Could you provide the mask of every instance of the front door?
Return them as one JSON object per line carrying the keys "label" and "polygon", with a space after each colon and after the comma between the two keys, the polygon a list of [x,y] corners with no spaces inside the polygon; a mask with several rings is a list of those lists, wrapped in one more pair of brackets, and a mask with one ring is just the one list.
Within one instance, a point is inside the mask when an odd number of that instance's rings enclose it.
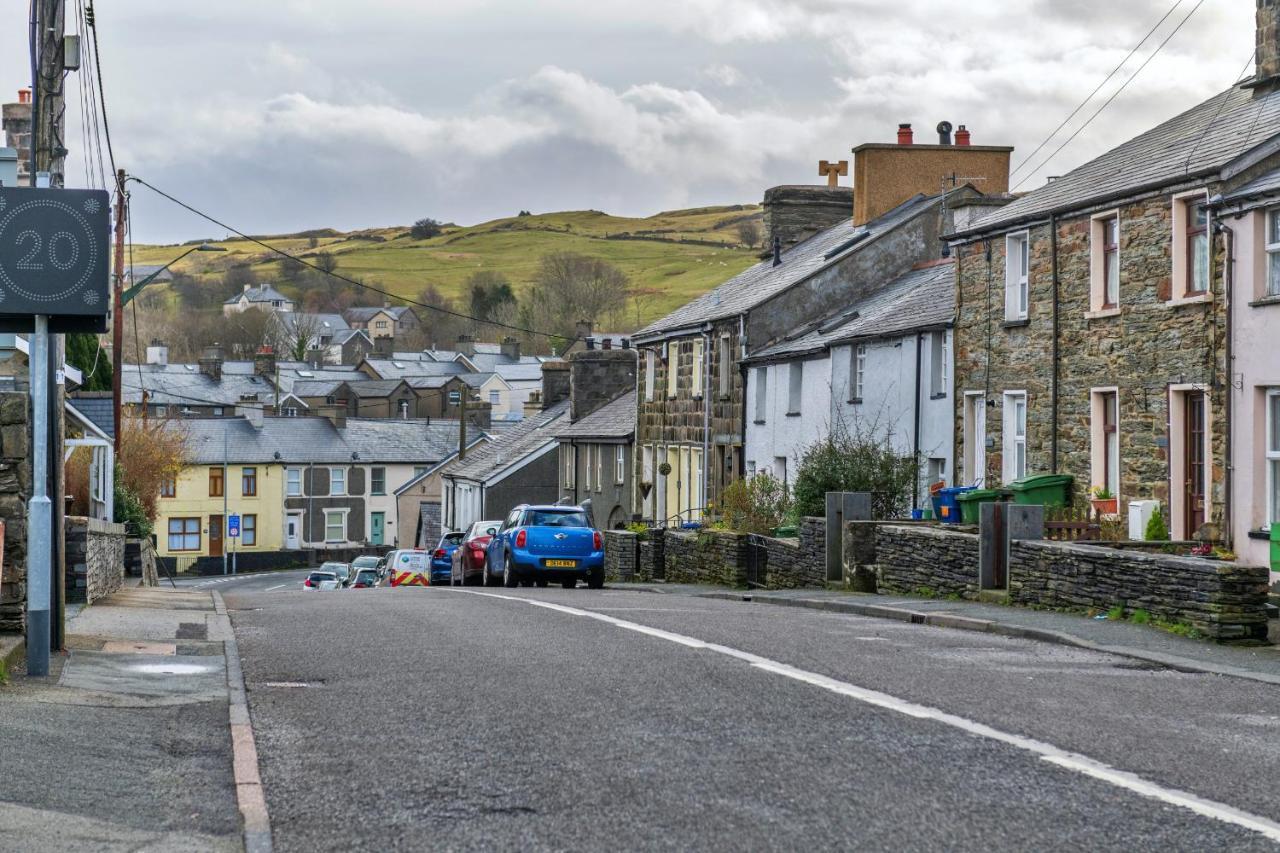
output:
{"label": "front door", "polygon": [[1203,392],[1189,392],[1186,397],[1185,438],[1184,446],[1185,462],[1185,524],[1184,535],[1188,538],[1194,537],[1205,522],[1205,503],[1207,479],[1205,443],[1206,413],[1205,397]]}
{"label": "front door", "polygon": [[963,479],[958,485],[984,486],[986,466],[986,414],[985,395],[978,393],[967,393],[964,398],[964,462]]}
{"label": "front door", "polygon": [[384,544],[385,512],[375,512],[371,513],[370,536],[370,542],[372,545],[379,546]]}
{"label": "front door", "polygon": [[223,553],[224,519],[224,515],[211,515],[209,518],[209,555],[215,557],[221,557]]}
{"label": "front door", "polygon": [[298,515],[291,514],[287,516],[285,524],[285,548],[295,550],[300,547],[299,535],[300,519]]}

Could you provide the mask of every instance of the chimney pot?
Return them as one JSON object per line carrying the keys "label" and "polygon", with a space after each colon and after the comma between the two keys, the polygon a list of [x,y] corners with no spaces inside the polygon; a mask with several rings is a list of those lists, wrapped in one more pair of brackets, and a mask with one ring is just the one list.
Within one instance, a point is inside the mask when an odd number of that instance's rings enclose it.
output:
{"label": "chimney pot", "polygon": [[952,144],[951,134],[952,128],[952,124],[947,121],[942,121],[937,125],[936,129],[939,135],[939,145],[948,146]]}
{"label": "chimney pot", "polygon": [[957,128],[955,135],[955,144],[958,146],[969,146],[971,143],[971,134],[963,124]]}
{"label": "chimney pot", "polygon": [[32,100],[32,90],[29,88],[23,88],[18,90],[18,104],[31,104]]}
{"label": "chimney pot", "polygon": [[907,123],[898,124],[897,141],[899,145],[913,145],[913,133],[911,124]]}

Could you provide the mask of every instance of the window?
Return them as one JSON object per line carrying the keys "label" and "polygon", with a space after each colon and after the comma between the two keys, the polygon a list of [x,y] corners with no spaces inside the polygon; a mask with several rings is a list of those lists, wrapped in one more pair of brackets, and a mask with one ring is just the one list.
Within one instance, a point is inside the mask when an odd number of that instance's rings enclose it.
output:
{"label": "window", "polygon": [[1007,392],[1004,396],[1004,421],[1003,480],[1006,485],[1027,475],[1027,404],[1025,392]]}
{"label": "window", "polygon": [[[582,486],[584,492],[590,492],[591,486],[592,468],[590,450],[590,445],[583,448],[582,460],[583,464],[583,481]],[[576,453],[577,447],[572,450],[575,455],[575,474],[576,472]]]}
{"label": "window", "polygon": [[375,322],[375,329],[384,329],[388,328],[388,321],[384,320],[379,320]]}
{"label": "window", "polygon": [[492,390],[488,392],[488,399],[491,407],[495,407],[499,406],[500,400],[500,394],[498,390]]}
{"label": "window", "polygon": [[398,402],[399,415],[401,419],[408,419],[409,415],[409,404],[408,400],[403,399]]}
{"label": "window", "polygon": [[329,495],[334,496],[341,496],[346,494],[346,468],[335,467],[329,469],[330,472]]}
{"label": "window", "polygon": [[286,472],[286,496],[300,496],[303,494],[302,489],[302,471],[298,468],[289,468]]}
{"label": "window", "polygon": [[622,485],[625,481],[625,465],[626,449],[624,445],[618,445],[615,449],[615,484]]}
{"label": "window", "polygon": [[789,371],[788,406],[787,415],[796,415],[800,414],[803,383],[803,362],[797,361],[790,364]]}
{"label": "window", "polygon": [[757,468],[755,460],[747,460],[746,465],[746,474],[748,478],[755,476]]}
{"label": "window", "polygon": [[414,466],[414,478],[420,477],[428,471],[428,466]]}
{"label": "window", "polygon": [[1265,248],[1267,255],[1267,296],[1280,296],[1280,208],[1276,208],[1267,212]]}
{"label": "window", "polygon": [[864,392],[865,372],[867,356],[867,350],[866,345],[859,344],[851,347],[848,386],[848,402],[861,402]]}
{"label": "window", "polygon": [[729,396],[731,392],[732,372],[732,353],[731,340],[729,334],[724,334],[719,339],[718,366],[718,392],[720,396],[725,397]]}
{"label": "window", "polygon": [[564,480],[563,480],[565,488],[573,488],[575,484],[575,447],[571,444],[563,444],[561,448],[563,459]]}
{"label": "window", "polygon": [[448,395],[448,399],[449,405],[458,406],[461,404],[461,392],[458,390],[451,390]]}
{"label": "window", "polygon": [[223,407],[213,407],[212,412],[213,416],[217,417],[221,417],[224,415],[224,411]]}
{"label": "window", "polygon": [[386,468],[379,466],[370,468],[370,473],[371,495],[378,496],[382,496],[386,494]]}
{"label": "window", "polygon": [[161,481],[160,490],[160,498],[172,498],[176,497],[176,478],[166,478]]}
{"label": "window", "polygon": [[346,542],[346,511],[325,511],[324,515],[325,521],[325,542]]}
{"label": "window", "polygon": [[224,494],[224,473],[222,468],[209,468],[209,497],[222,497]]}
{"label": "window", "polygon": [[946,458],[932,457],[928,459],[927,472],[927,483],[932,484],[940,482],[945,482],[946,472]]}
{"label": "window", "polygon": [[242,470],[242,496],[249,497],[253,497],[257,495],[257,471],[256,467],[244,467]]}
{"label": "window", "polygon": [[167,416],[167,405],[159,404],[153,407],[153,414],[157,417],[163,417]]}
{"label": "window", "polygon": [[645,445],[642,449],[642,463],[641,482],[650,486],[647,492],[641,488],[642,502],[642,510],[645,517],[651,517],[653,512],[653,503],[654,468],[655,450],[652,445]]}
{"label": "window", "polygon": [[256,546],[256,514],[244,514],[241,520],[241,544],[246,547]]}
{"label": "window", "polygon": [[1005,316],[1006,321],[1018,321],[1027,319],[1029,314],[1029,234],[1025,232],[1006,237],[1006,271]]}
{"label": "window", "polygon": [[285,417],[294,418],[298,417],[298,409],[295,407],[286,407],[282,409],[282,415]]}
{"label": "window", "polygon": [[1090,312],[1111,311],[1118,308],[1120,293],[1120,257],[1119,250],[1120,222],[1118,213],[1113,211],[1093,216],[1090,226]]}
{"label": "window", "polygon": [[704,341],[700,338],[692,340],[692,361],[691,392],[694,397],[701,397],[703,393],[704,355]]}
{"label": "window", "polygon": [[1272,390],[1267,393],[1266,403],[1267,436],[1266,455],[1268,510],[1267,522],[1274,523],[1280,520],[1280,390]]}
{"label": "window", "polygon": [[168,551],[199,551],[201,547],[201,518],[170,518],[168,524]]}
{"label": "window", "polygon": [[763,366],[756,369],[755,396],[755,422],[761,424],[765,423],[767,410],[768,370],[768,366]]}
{"label": "window", "polygon": [[931,360],[930,381],[930,392],[933,399],[941,398],[947,396],[948,378],[948,368],[946,346],[947,334],[941,331],[937,331],[930,334],[930,356]]}
{"label": "window", "polygon": [[779,456],[774,458],[774,477],[785,485],[788,485],[787,460],[786,456]]}
{"label": "window", "polygon": [[597,493],[603,490],[603,446],[598,444],[594,446],[595,464],[595,485]]}
{"label": "window", "polygon": [[679,367],[680,346],[679,342],[667,342],[666,347],[666,393],[669,398],[674,398],[677,394],[677,379]]}
{"label": "window", "polygon": [[652,349],[645,349],[645,399],[650,401],[654,399],[654,393],[656,378],[656,352]]}
{"label": "window", "polygon": [[1203,197],[1182,202],[1186,208],[1185,231],[1186,273],[1186,296],[1197,295],[1207,292],[1209,276],[1209,254],[1208,211]]}

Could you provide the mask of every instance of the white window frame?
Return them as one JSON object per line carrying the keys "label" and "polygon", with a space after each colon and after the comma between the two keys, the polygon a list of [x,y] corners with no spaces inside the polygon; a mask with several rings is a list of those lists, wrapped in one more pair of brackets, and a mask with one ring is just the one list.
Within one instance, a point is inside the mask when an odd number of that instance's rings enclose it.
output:
{"label": "white window frame", "polygon": [[694,398],[702,398],[704,390],[703,383],[705,367],[705,341],[699,337],[692,340],[692,362],[691,393]]}
{"label": "white window frame", "polygon": [[732,347],[731,336],[727,333],[721,335],[719,339],[719,349],[718,358],[719,396],[724,397],[730,396],[732,389]]}
{"label": "white window frame", "polygon": [[656,367],[657,357],[655,351],[651,348],[645,350],[645,401],[651,401],[654,399],[656,376]]}
{"label": "white window frame", "polygon": [[[347,495],[347,471],[345,467],[329,467],[329,483],[328,496],[343,496]],[[335,482],[341,482],[341,491],[335,491]]]}
{"label": "white window frame", "polygon": [[940,399],[948,396],[947,332],[943,331],[930,332],[930,399]]}
{"label": "white window frame", "polygon": [[755,406],[754,421],[758,424],[766,424],[768,407],[767,402],[769,365],[763,365],[756,368],[755,397]]}
{"label": "white window frame", "polygon": [[248,513],[242,515],[241,522],[241,530],[240,545],[244,547],[256,547],[257,543],[257,513]]}
{"label": "white window frame", "polygon": [[867,344],[853,344],[850,349],[849,367],[848,398],[848,403],[858,403],[862,401],[865,384],[865,373],[867,357]]}
{"label": "white window frame", "polygon": [[985,392],[980,391],[966,391],[964,395],[963,420],[963,439],[962,480],[956,484],[981,487],[985,486],[986,470],[987,409]]}
{"label": "white window frame", "polygon": [[[1006,235],[1005,294],[1005,321],[1016,322],[1027,320],[1029,316],[1029,289],[1030,243],[1029,230]],[[1017,250],[1017,264],[1009,263]]]}
{"label": "white window frame", "polygon": [[[323,509],[324,529],[324,543],[342,543],[348,541],[348,521],[349,509]],[[331,524],[330,518],[334,516],[340,517],[341,538],[331,538],[330,531],[335,525]]]}
{"label": "white window frame", "polygon": [[302,468],[291,467],[286,469],[286,497],[299,497],[304,495],[303,484]]}
{"label": "white window frame", "polygon": [[1280,207],[1275,207],[1264,211],[1263,216],[1264,237],[1263,242],[1265,255],[1263,277],[1264,286],[1263,297],[1280,297]]}
{"label": "white window frame", "polygon": [[603,470],[603,446],[597,443],[594,447],[595,475],[595,489],[597,493],[602,492],[604,483]]}
{"label": "white window frame", "polygon": [[[1170,295],[1170,302],[1175,304],[1183,302],[1201,302],[1207,300],[1212,290],[1212,252],[1213,216],[1207,205],[1209,191],[1202,189],[1172,195],[1171,226],[1171,259],[1172,263]],[[1206,250],[1205,291],[1190,291],[1194,273],[1188,263],[1188,247],[1187,232],[1190,209],[1197,201],[1206,204],[1206,225],[1205,232]]]}
{"label": "white window frame", "polygon": [[1280,484],[1280,423],[1274,416],[1274,408],[1280,401],[1280,388],[1268,389],[1265,399],[1266,409],[1264,418],[1265,422],[1264,451],[1267,485],[1267,528],[1272,523],[1280,520],[1280,502],[1276,502],[1277,488]]}
{"label": "white window frame", "polygon": [[[1028,399],[1026,391],[1007,391],[1003,393],[1002,466],[1002,479],[1005,486],[1025,476],[1029,469],[1027,443]],[[1021,435],[1018,436],[1017,407],[1020,402],[1022,409]],[[1021,447],[1021,471],[1018,470],[1018,451]]]}
{"label": "white window frame", "polygon": [[[384,466],[371,466],[369,470],[370,496],[386,496],[387,492],[387,468]],[[375,484],[375,472],[381,472],[381,478],[382,482],[380,491]]]}
{"label": "white window frame", "polygon": [[680,351],[680,341],[670,341],[665,344],[666,378],[666,394],[668,398],[676,398],[678,391],[678,378]]}
{"label": "white window frame", "polygon": [[799,415],[801,411],[803,396],[804,363],[801,359],[788,363],[788,380],[787,415]]}
{"label": "white window frame", "polygon": [[[1120,438],[1121,430],[1118,386],[1090,388],[1090,435],[1091,481],[1090,486],[1110,486],[1119,506],[1121,476],[1122,468],[1120,450]],[[1115,432],[1109,435],[1105,432],[1108,399],[1115,399]],[[1106,470],[1108,461],[1112,470]]]}
{"label": "white window frame", "polygon": [[625,445],[617,445],[615,452],[615,484],[619,485],[623,485],[625,481],[625,465],[626,449]]}
{"label": "white window frame", "polygon": [[574,488],[576,480],[576,450],[575,445],[569,443],[562,445],[563,455],[563,473],[564,487],[569,489]]}

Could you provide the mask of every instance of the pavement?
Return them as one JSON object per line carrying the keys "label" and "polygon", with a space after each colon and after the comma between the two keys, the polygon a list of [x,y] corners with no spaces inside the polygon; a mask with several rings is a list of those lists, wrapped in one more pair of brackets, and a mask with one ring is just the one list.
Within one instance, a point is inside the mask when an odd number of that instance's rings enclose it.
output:
{"label": "pavement", "polygon": [[215,851],[244,849],[233,763],[224,634],[230,634],[210,592],[128,588],[78,611],[68,623],[67,652],[53,655],[49,677],[26,676],[24,659],[17,661],[0,696],[0,850]]}

